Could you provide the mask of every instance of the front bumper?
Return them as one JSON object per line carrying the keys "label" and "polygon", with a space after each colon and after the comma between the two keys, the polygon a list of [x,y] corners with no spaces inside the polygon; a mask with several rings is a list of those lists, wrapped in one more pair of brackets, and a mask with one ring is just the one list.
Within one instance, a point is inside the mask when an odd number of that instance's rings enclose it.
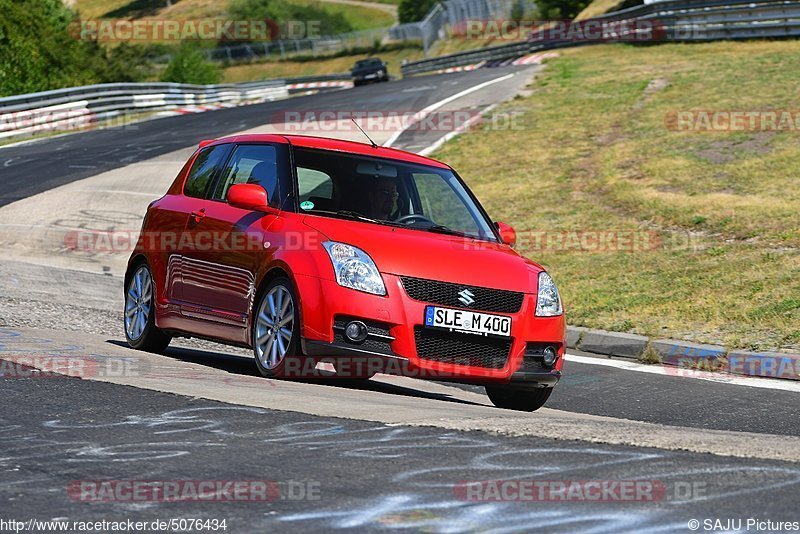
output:
{"label": "front bumper", "polygon": [[[407,295],[398,276],[382,273],[387,291],[387,296],[372,295],[340,286],[334,281],[308,276],[298,276],[296,280],[299,294],[304,354],[319,359],[346,360],[352,369],[363,370],[365,365],[372,371],[394,373],[424,378],[482,384],[506,384],[524,387],[553,387],[560,379],[564,352],[565,321],[563,316],[547,318],[535,317],[535,295],[525,294],[521,309],[515,313],[498,313],[512,318],[510,349],[501,366],[489,367],[448,363],[418,356],[415,329],[423,328],[425,308],[429,303],[413,300]],[[372,343],[372,334],[366,343],[359,345],[347,342],[340,333],[342,318],[362,320],[386,328],[374,330],[375,339],[384,343]],[[553,368],[531,364],[530,349],[533,343],[553,345],[558,349],[559,357]],[[470,341],[471,334],[459,334],[465,341]]]}

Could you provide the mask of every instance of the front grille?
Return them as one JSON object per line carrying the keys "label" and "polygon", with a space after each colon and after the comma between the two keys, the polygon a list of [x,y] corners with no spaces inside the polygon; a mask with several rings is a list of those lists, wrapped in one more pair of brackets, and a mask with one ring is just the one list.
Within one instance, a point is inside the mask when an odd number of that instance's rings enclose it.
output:
{"label": "front grille", "polygon": [[421,326],[416,326],[414,330],[417,354],[420,358],[444,363],[498,369],[503,368],[507,361],[512,343],[511,339],[488,338],[483,336],[427,329]]}
{"label": "front grille", "polygon": [[[433,304],[493,312],[514,313],[521,309],[524,293],[446,282],[406,277],[401,277],[402,284],[406,292],[412,299]],[[463,290],[467,290],[472,294],[473,303],[467,304],[460,300]]]}

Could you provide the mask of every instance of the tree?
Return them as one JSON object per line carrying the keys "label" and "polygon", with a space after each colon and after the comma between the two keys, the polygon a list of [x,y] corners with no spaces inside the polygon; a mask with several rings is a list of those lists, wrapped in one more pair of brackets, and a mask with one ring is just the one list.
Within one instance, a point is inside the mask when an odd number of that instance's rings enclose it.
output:
{"label": "tree", "polygon": [[219,83],[221,77],[221,71],[212,63],[205,58],[202,52],[196,44],[189,42],[183,42],[177,49],[168,64],[161,78],[162,81],[169,82],[196,84],[202,85]]}
{"label": "tree", "polygon": [[540,17],[544,19],[574,19],[590,2],[586,0],[537,0],[536,4],[539,10]]}
{"label": "tree", "polygon": [[416,22],[422,20],[435,5],[438,0],[401,0],[398,10],[398,16],[400,23]]}

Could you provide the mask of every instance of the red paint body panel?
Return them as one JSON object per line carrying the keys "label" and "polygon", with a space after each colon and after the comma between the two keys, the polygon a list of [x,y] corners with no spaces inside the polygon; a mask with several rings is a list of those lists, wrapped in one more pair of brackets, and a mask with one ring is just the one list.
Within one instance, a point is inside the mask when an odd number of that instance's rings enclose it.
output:
{"label": "red paint body panel", "polygon": [[[527,342],[552,343],[564,354],[566,325],[564,316],[538,317],[534,315],[540,265],[525,258],[505,244],[416,230],[272,209],[254,211],[232,206],[225,202],[183,196],[183,185],[197,151],[177,176],[166,195],[151,204],[143,223],[143,231],[131,262],[144,258],[150,265],[156,287],[156,326],[172,333],[209,338],[240,345],[249,345],[254,302],[258,290],[271,273],[279,270],[291,279],[299,305],[302,338],[332,343],[334,316],[345,315],[387,323],[393,340],[391,350],[398,355],[407,358],[412,368],[437,370],[488,381],[508,381],[520,367]],[[503,369],[450,365],[417,357],[413,326],[424,324],[425,303],[410,299],[399,278],[403,276],[525,293],[521,311],[504,315],[512,316],[512,349]],[[377,296],[338,285],[329,256],[321,244],[326,241],[340,241],[360,248],[374,260],[384,280],[387,296]],[[212,141],[208,146],[226,143],[279,143],[395,159],[449,169],[445,164],[418,155],[360,143],[303,136],[243,135]],[[205,233],[218,234],[227,232],[240,233],[251,239],[249,247],[228,249],[216,246],[203,250],[188,250],[150,237],[173,233],[196,243]],[[560,371],[564,360],[560,357],[553,371]],[[190,213],[203,211],[199,219]]]}

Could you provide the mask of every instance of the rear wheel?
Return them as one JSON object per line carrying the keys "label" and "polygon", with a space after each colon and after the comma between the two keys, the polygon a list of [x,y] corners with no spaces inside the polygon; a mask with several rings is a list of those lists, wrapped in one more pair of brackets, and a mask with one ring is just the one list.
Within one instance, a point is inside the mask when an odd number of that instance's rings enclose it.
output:
{"label": "rear wheel", "polygon": [[126,293],[124,316],[124,327],[127,343],[133,348],[150,352],[162,352],[170,343],[171,337],[156,327],[155,322],[155,287],[150,269],[146,263],[142,262],[133,267],[133,273],[130,277]]}
{"label": "rear wheel", "polygon": [[520,411],[532,412],[542,407],[549,398],[552,392],[553,388],[530,389],[516,389],[500,386],[485,386],[486,393],[491,401],[496,407]]}
{"label": "rear wheel", "polygon": [[276,377],[284,374],[287,358],[298,356],[299,334],[299,323],[296,302],[290,281],[283,276],[270,282],[263,292],[259,301],[253,321],[252,338],[256,364],[260,373],[266,377]]}

